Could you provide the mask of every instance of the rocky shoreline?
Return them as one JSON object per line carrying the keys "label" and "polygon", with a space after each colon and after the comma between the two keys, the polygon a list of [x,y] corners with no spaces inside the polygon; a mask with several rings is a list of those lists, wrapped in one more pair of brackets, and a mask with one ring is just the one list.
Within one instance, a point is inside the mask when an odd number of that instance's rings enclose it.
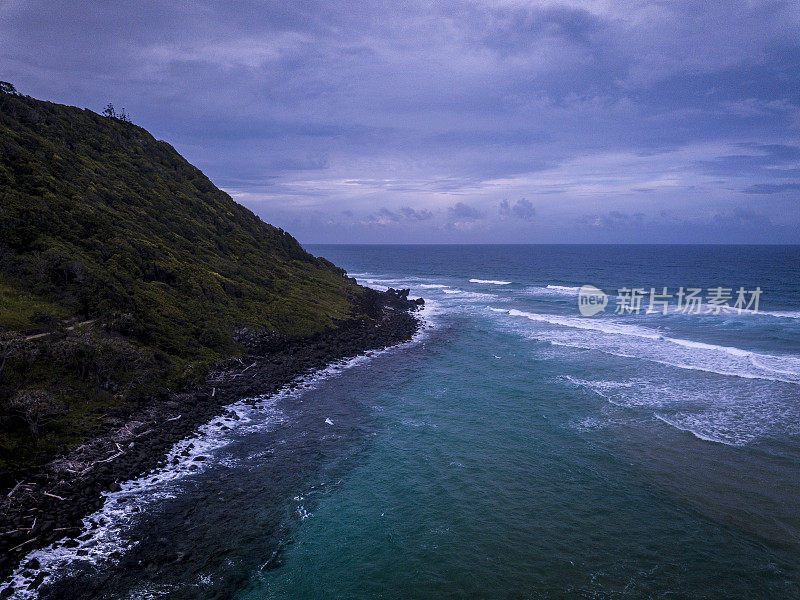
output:
{"label": "rocky shoreline", "polygon": [[[323,367],[333,361],[408,341],[419,330],[420,322],[412,313],[423,304],[423,300],[408,300],[408,290],[390,290],[386,292],[367,291],[360,301],[359,311],[369,318],[340,322],[336,328],[308,338],[295,339],[244,330],[237,333],[238,340],[248,351],[244,357],[219,365],[204,384],[182,392],[149,399],[133,414],[110,425],[106,432],[43,467],[0,494],[0,581],[5,580],[29,552],[60,540],[65,547],[77,546],[74,536],[80,535],[82,519],[101,507],[104,501],[102,492],[118,490],[120,482],[135,478],[164,464],[167,453],[174,444],[190,435],[200,426],[223,412],[225,406],[245,397],[273,393],[300,375]],[[31,586],[34,590],[47,574],[34,575],[39,566],[34,559],[27,567],[33,574]],[[10,596],[15,589],[8,586],[0,590],[0,597]]]}

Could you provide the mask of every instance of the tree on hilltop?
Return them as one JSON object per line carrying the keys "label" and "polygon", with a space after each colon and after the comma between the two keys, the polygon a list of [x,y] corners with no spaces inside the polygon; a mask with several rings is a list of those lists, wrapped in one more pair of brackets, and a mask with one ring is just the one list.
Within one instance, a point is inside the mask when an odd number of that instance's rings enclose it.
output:
{"label": "tree on hilltop", "polygon": [[120,120],[124,122],[131,122],[129,117],[126,112],[124,107],[122,108],[120,113],[117,113],[112,103],[108,103],[104,110],[102,114],[107,117],[116,119]]}

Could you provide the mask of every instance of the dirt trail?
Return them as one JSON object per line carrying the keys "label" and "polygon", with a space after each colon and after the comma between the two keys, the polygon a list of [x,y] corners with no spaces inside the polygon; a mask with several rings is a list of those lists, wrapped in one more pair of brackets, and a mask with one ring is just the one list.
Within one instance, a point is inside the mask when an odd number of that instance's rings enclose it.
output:
{"label": "dirt trail", "polygon": [[[90,320],[82,321],[64,329],[71,331],[78,327],[94,323],[98,319],[92,319]],[[25,337],[25,341],[29,341],[31,340],[38,339],[49,336],[53,334],[53,332],[46,332],[42,333],[31,335]]]}

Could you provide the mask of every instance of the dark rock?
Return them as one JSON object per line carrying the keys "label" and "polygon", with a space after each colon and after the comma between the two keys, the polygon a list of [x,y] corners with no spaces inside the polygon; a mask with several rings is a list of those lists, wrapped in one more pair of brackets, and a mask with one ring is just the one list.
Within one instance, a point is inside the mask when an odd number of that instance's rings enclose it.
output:
{"label": "dark rock", "polygon": [[28,587],[29,590],[34,590],[38,588],[45,579],[46,573],[40,572],[31,582]]}
{"label": "dark rock", "polygon": [[[250,352],[250,356],[220,364],[216,372],[209,374],[213,381],[176,393],[163,392],[138,402],[138,407],[118,411],[104,419],[106,430],[78,456],[65,455],[64,459],[96,465],[81,483],[78,476],[64,482],[64,471],[51,470],[47,465],[36,472],[25,473],[24,479],[34,486],[27,495],[14,497],[16,501],[0,519],[0,531],[28,526],[32,513],[37,515],[36,542],[25,546],[12,555],[7,550],[27,540],[26,534],[8,535],[0,538],[0,582],[30,550],[50,544],[61,538],[63,533],[52,529],[79,526],[81,518],[99,508],[103,502],[102,490],[118,491],[122,488],[118,482],[134,478],[164,464],[166,450],[223,411],[230,420],[229,425],[241,418],[237,414],[221,408],[241,397],[274,392],[300,375],[327,363],[408,340],[415,334],[420,324],[411,312],[424,304],[424,299],[408,300],[409,289],[383,291],[367,290],[358,301],[357,312],[371,318],[340,321],[335,329],[303,339],[289,339],[267,331],[242,330],[236,334],[238,342]],[[145,425],[140,431],[152,430],[142,443],[110,437],[113,427],[120,427],[133,417]],[[127,452],[112,462],[97,463],[109,456],[108,449],[116,440]],[[0,474],[0,483],[9,489],[23,478],[20,474]],[[42,495],[45,490],[66,498],[65,502]],[[189,457],[194,446],[190,444],[180,455]],[[242,377],[243,369],[254,362],[258,363]],[[68,539],[63,546],[74,547],[79,543]],[[121,553],[111,553],[110,559],[121,558]],[[208,457],[198,456],[192,462],[201,462]],[[181,419],[166,421],[179,414]],[[197,465],[190,465],[190,470],[198,470]]]}

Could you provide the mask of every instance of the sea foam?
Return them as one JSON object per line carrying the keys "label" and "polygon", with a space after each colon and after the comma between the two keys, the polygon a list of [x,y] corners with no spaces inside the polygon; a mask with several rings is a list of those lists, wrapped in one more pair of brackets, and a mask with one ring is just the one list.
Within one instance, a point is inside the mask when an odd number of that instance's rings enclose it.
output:
{"label": "sea foam", "polygon": [[[660,332],[646,327],[602,319],[590,319],[542,313],[533,313],[514,309],[508,310],[486,307],[494,311],[544,324],[544,328],[526,329],[523,333],[532,337],[548,341],[553,344],[600,351],[621,357],[645,360],[683,369],[704,371],[721,375],[769,380],[800,385],[800,357],[791,355],[783,356],[759,353],[739,348],[665,336]],[[549,328],[545,325],[553,325],[557,328]]]}
{"label": "sea foam", "polygon": [[[701,440],[743,447],[762,438],[777,435],[797,435],[800,430],[800,411],[788,387],[775,389],[775,384],[766,381],[754,380],[747,383],[719,381],[715,383],[689,376],[665,379],[655,375],[644,374],[634,379],[623,381],[587,380],[567,375],[562,378],[573,385],[588,389],[613,406],[634,411],[645,411],[653,418],[674,428],[690,433]],[[613,414],[605,416],[612,421],[619,419]],[[629,412],[632,417],[638,412]]]}
{"label": "sea foam", "polygon": [[[102,493],[106,500],[101,508],[83,519],[77,547],[65,547],[62,539],[45,548],[31,551],[7,580],[0,585],[0,591],[12,583],[15,589],[11,599],[29,600],[38,597],[37,591],[27,589],[40,571],[46,573],[42,586],[55,577],[67,576],[80,566],[99,565],[105,561],[117,562],[109,557],[112,552],[124,553],[138,543],[127,538],[127,532],[149,507],[176,497],[192,476],[216,465],[234,466],[219,452],[242,434],[271,430],[285,422],[287,417],[278,407],[279,401],[304,394],[342,371],[367,362],[378,356],[419,343],[434,325],[432,317],[437,311],[437,303],[431,302],[415,313],[422,322],[420,329],[410,341],[377,351],[335,361],[325,368],[298,377],[274,394],[247,398],[224,407],[225,414],[216,417],[196,430],[195,434],[175,444],[167,455],[165,465],[139,478],[121,483],[119,491]],[[32,572],[23,567],[35,557],[40,565],[39,572]],[[202,456],[204,460],[194,460]]]}
{"label": "sea foam", "polygon": [[476,279],[474,278],[469,280],[470,283],[484,284],[501,285],[509,285],[513,282],[509,281],[495,280],[490,280]]}

